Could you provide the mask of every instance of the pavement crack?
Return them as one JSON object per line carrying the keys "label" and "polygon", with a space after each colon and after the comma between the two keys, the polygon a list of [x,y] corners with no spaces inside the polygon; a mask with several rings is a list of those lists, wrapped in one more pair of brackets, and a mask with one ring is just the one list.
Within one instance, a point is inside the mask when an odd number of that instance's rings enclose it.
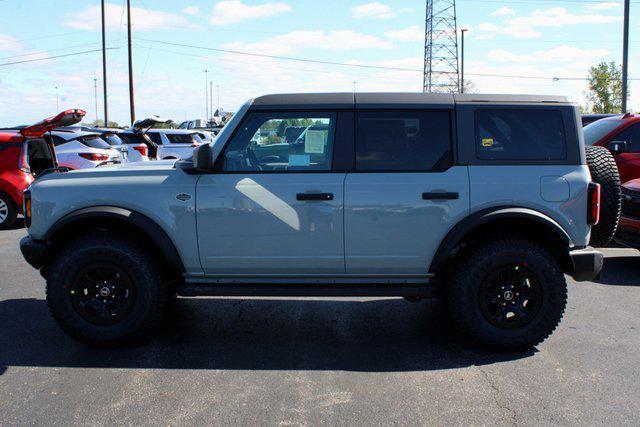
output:
{"label": "pavement crack", "polygon": [[511,408],[507,405],[501,402],[502,393],[497,385],[490,376],[485,370],[478,366],[478,370],[481,372],[489,386],[490,386],[494,393],[493,399],[496,406],[506,412],[510,414],[511,425],[516,426],[518,425],[517,418],[517,413]]}

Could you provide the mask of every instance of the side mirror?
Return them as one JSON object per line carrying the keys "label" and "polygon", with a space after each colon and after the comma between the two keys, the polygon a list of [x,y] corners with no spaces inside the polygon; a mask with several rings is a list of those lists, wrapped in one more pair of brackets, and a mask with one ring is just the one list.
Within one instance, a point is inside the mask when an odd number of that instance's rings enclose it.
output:
{"label": "side mirror", "polygon": [[214,162],[213,155],[212,144],[203,144],[194,149],[193,160],[194,168],[198,170],[212,170]]}
{"label": "side mirror", "polygon": [[612,141],[607,144],[607,148],[611,151],[613,155],[618,155],[627,152],[627,142],[625,141]]}

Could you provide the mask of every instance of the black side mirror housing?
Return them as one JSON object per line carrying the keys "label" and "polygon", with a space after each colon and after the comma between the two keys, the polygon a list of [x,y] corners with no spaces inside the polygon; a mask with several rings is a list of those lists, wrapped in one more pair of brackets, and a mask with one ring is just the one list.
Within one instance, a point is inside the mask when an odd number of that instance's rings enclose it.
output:
{"label": "black side mirror housing", "polygon": [[197,170],[209,170],[213,169],[213,157],[212,148],[211,144],[203,144],[194,149],[193,160],[194,168]]}
{"label": "black side mirror housing", "polygon": [[627,152],[627,142],[625,141],[612,141],[607,144],[607,148],[610,150],[613,155],[618,155]]}

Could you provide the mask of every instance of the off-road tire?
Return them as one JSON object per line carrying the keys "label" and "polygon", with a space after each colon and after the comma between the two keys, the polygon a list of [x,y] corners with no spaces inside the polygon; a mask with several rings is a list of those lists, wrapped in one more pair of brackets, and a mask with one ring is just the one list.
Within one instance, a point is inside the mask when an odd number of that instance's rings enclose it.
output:
{"label": "off-road tire", "polygon": [[[109,233],[96,233],[79,238],[61,249],[50,267],[46,287],[46,299],[53,318],[65,333],[83,344],[100,347],[118,347],[142,341],[148,338],[164,312],[168,296],[167,284],[161,273],[160,267],[149,251],[132,239],[124,235]],[[86,320],[74,309],[70,292],[70,285],[79,271],[92,263],[110,263],[122,269],[129,277],[135,288],[135,300],[129,314],[117,323],[109,325],[97,325]]]}
{"label": "off-road tire", "polygon": [[[494,239],[471,248],[456,263],[445,289],[445,300],[452,318],[457,327],[477,345],[491,351],[506,352],[516,352],[528,350],[545,340],[555,329],[563,316],[567,299],[567,287],[565,277],[558,263],[546,249],[534,242],[524,238],[512,237]],[[497,326],[491,323],[483,313],[481,308],[480,289],[485,279],[497,269],[513,265],[523,266],[537,277],[542,297],[538,311],[527,323],[519,327],[510,329]]]}
{"label": "off-road tire", "polygon": [[597,146],[587,146],[586,151],[587,163],[591,173],[592,180],[601,185],[601,196],[600,219],[598,224],[592,227],[591,234],[590,245],[596,247],[603,247],[607,245],[616,233],[621,211],[621,183],[618,169],[615,161],[612,155],[606,148]]}
{"label": "off-road tire", "polygon": [[6,207],[6,216],[4,221],[0,222],[0,229],[7,229],[11,228],[14,224],[16,220],[17,216],[17,208],[12,198],[7,195],[7,194],[0,192],[0,198]]}

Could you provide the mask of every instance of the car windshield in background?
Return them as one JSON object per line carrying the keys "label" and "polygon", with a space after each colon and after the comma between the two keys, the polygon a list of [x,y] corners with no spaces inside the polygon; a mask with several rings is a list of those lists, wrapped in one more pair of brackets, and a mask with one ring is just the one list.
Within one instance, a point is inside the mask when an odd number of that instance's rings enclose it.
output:
{"label": "car windshield in background", "polygon": [[586,145],[590,146],[594,144],[606,135],[615,129],[620,125],[620,120],[599,120],[592,123],[583,128],[584,136]]}
{"label": "car windshield in background", "polygon": [[193,134],[172,134],[166,133],[168,134],[165,134],[170,143],[175,144],[191,144],[195,142],[197,142],[196,141]]}
{"label": "car windshield in background", "polygon": [[115,134],[104,134],[103,133],[102,138],[105,142],[111,146],[119,146],[123,143],[122,139]]}
{"label": "car windshield in background", "polygon": [[78,138],[78,141],[87,146],[91,148],[100,149],[109,149],[112,147],[108,143],[103,140],[100,136],[91,136],[85,137]]}

